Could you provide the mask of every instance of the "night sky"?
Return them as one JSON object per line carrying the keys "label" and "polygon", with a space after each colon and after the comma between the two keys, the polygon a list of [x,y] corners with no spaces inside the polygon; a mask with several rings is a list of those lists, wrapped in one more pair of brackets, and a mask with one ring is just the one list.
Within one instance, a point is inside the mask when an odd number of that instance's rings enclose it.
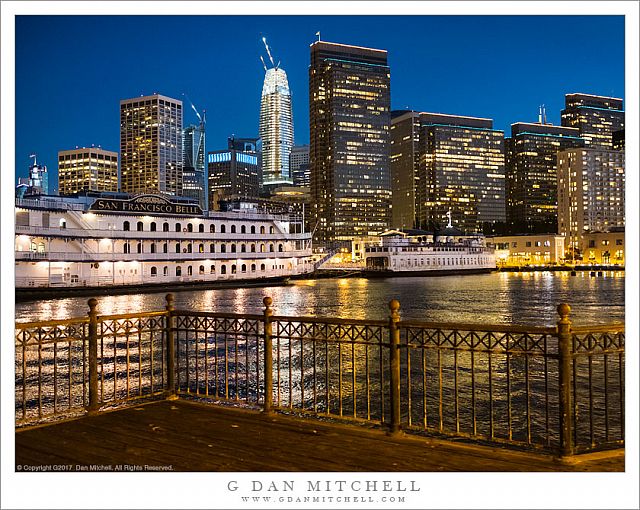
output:
{"label": "night sky", "polygon": [[[16,21],[16,176],[26,175],[30,153],[37,152],[39,161],[49,167],[52,192],[57,185],[57,151],[99,144],[105,149],[119,151],[119,100],[157,92],[182,100],[185,92],[200,110],[207,109],[207,150],[225,149],[227,136],[257,137],[260,98],[264,72],[258,56],[266,54],[260,38],[266,36],[274,55],[288,75],[293,98],[295,144],[308,143],[308,81],[309,47],[319,30],[323,40],[385,49],[390,53],[392,109],[411,108],[416,110],[494,118],[494,127],[508,131],[511,123],[519,121],[537,122],[538,105],[546,104],[548,121],[558,125],[565,93],[578,92],[624,97],[624,16],[148,16],[17,16]],[[195,123],[197,118],[186,102],[184,124]]]}

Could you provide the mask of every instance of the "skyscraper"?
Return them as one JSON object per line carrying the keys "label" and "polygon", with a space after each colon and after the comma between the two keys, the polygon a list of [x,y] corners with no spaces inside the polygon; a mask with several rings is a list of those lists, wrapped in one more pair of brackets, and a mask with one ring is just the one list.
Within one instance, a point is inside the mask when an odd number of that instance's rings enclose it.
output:
{"label": "skyscraper", "polygon": [[505,140],[507,188],[507,220],[513,233],[557,233],[557,153],[565,149],[584,146],[584,140],[580,138],[578,128],[555,126],[548,124],[518,122],[511,125],[511,137]]}
{"label": "skyscraper", "polygon": [[310,176],[309,153],[309,145],[302,145],[300,146],[294,146],[290,155],[290,170],[294,186],[301,186],[310,187]]}
{"label": "skyscraper", "polygon": [[445,225],[447,212],[451,211],[452,221],[455,226],[467,232],[481,232],[484,226],[505,221],[505,195],[504,132],[493,129],[493,121],[489,119],[434,113],[421,113],[409,111],[395,116],[392,121],[391,175],[392,179],[394,221],[403,222],[392,224],[397,228],[414,226],[426,229],[439,229]]}
{"label": "skyscraper", "polygon": [[131,193],[157,193],[181,196],[183,167],[182,152],[182,125],[183,113],[181,101],[157,94],[120,101],[121,191]]}
{"label": "skyscraper", "polygon": [[294,136],[291,97],[286,72],[276,64],[271,68],[265,68],[265,75],[262,93],[260,115],[259,130],[262,146],[261,166],[263,186],[269,188],[284,184],[292,184],[293,180],[290,174],[289,157],[293,144]]}
{"label": "skyscraper", "polygon": [[625,113],[623,109],[623,100],[619,98],[607,97],[577,93],[565,95],[565,108],[561,113],[561,122],[563,126],[578,128],[580,137],[584,139],[586,148],[594,148],[611,149],[613,145],[612,133],[624,129]]}
{"label": "skyscraper", "polygon": [[383,232],[389,227],[391,194],[389,172],[390,70],[387,64],[387,51],[321,41],[311,44],[311,64],[309,70],[310,100],[310,161],[312,212],[316,230],[315,239],[322,245],[330,245],[337,241]]}
{"label": "skyscraper", "polygon": [[207,156],[208,172],[208,184],[209,210],[217,210],[216,203],[220,198],[237,197],[257,198],[259,194],[259,177],[257,157],[255,151],[243,151],[230,148],[231,149],[209,152]]}
{"label": "skyscraper", "polygon": [[46,165],[37,164],[37,158],[36,154],[31,154],[30,157],[33,158],[33,163],[29,168],[28,181],[29,185],[27,193],[31,194],[49,194],[49,188],[48,171]]}
{"label": "skyscraper", "polygon": [[205,164],[205,123],[203,118],[198,125],[191,125],[183,129],[183,196],[189,197],[197,200],[202,209],[206,209]]}
{"label": "skyscraper", "polygon": [[92,148],[80,148],[58,152],[58,177],[60,194],[70,194],[82,191],[118,191],[118,153],[100,148],[90,147]]}
{"label": "skyscraper", "polygon": [[558,233],[565,236],[569,245],[576,247],[580,246],[584,234],[588,232],[607,232],[614,228],[625,227],[625,151],[585,148],[573,148],[558,153]]}

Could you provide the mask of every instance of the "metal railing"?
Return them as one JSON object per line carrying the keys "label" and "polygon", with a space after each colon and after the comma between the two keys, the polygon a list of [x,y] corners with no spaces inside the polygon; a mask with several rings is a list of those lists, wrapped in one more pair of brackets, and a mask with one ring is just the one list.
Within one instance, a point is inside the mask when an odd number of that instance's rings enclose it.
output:
{"label": "metal railing", "polygon": [[173,296],[168,294],[166,310],[110,316],[97,316],[95,299],[89,300],[89,317],[67,320],[16,324],[16,424],[32,424],[62,414],[98,411],[101,407],[149,398],[194,398],[262,408],[266,412],[288,412],[375,424],[388,428],[391,433],[406,431],[547,450],[565,455],[624,445],[624,325],[572,327],[567,304],[558,306],[559,319],[555,327],[431,323],[401,320],[399,302],[390,301],[390,315],[385,321],[274,316],[271,298],[265,298],[262,315],[175,310]]}

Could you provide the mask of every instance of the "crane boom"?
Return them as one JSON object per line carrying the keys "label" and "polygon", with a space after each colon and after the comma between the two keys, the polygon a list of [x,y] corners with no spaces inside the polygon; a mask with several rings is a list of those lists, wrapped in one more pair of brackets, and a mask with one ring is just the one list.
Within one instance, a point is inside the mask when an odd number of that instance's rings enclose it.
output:
{"label": "crane boom", "polygon": [[264,44],[271,63],[273,67],[276,67],[274,60],[271,54],[270,49],[267,43],[266,38],[267,37],[262,37],[262,40]]}

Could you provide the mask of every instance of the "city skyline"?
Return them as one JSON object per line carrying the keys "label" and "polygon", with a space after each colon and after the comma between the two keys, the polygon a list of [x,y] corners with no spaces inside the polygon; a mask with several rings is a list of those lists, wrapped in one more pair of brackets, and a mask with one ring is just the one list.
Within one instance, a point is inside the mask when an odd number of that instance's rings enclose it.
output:
{"label": "city skyline", "polygon": [[[25,175],[31,152],[52,170],[52,188],[57,188],[56,152],[94,144],[109,150],[118,150],[118,102],[122,99],[156,92],[179,99],[186,92],[200,110],[208,110],[207,151],[224,149],[227,136],[251,137],[257,135],[263,68],[259,59],[262,35],[266,35],[287,67],[294,106],[295,145],[309,143],[308,97],[307,76],[309,63],[308,50],[319,28],[322,40],[388,49],[391,74],[391,107],[493,118],[495,128],[507,131],[512,122],[535,121],[539,104],[545,104],[549,121],[558,126],[565,93],[583,92],[624,98],[624,18],[612,16],[460,16],[337,17],[319,16],[269,17],[268,25],[264,16],[153,17],[101,16],[61,17],[52,22],[49,17],[38,16],[16,18],[16,178]],[[142,60],[125,74],[112,71],[111,61],[123,63],[117,56],[121,43],[115,41],[118,31],[136,28],[135,40],[145,35],[164,48],[169,44],[151,35],[170,23],[178,30],[192,29],[195,52],[184,52],[179,73],[162,73],[162,65]],[[595,25],[599,29],[572,59],[556,50],[557,38],[568,40]],[[92,56],[86,64],[86,79],[74,79],[60,67],[61,58],[83,58],[88,51]],[[230,74],[234,87],[216,77],[221,65],[211,66],[211,56],[236,65]],[[544,26],[546,35],[512,46],[509,39]],[[200,28],[214,24],[220,25],[217,32],[198,45]],[[33,69],[41,70],[48,77],[46,90],[33,76]],[[242,37],[234,37],[232,52],[223,51],[230,45],[227,35],[241,26]],[[73,44],[74,36],[96,42],[85,49]],[[194,114],[185,108],[184,126],[196,121]],[[471,43],[480,59],[465,58]],[[56,117],[59,128],[53,133],[47,119]],[[191,65],[192,59],[202,62],[202,74]],[[52,30],[61,35],[53,42],[45,35]],[[432,43],[419,44],[426,40],[413,27],[428,34]],[[97,41],[91,33],[99,33],[104,40]],[[89,115],[81,105],[90,103]],[[68,107],[72,102],[78,106],[77,112]],[[457,36],[452,40],[448,34],[454,29]],[[457,62],[443,72],[447,62]],[[437,44],[446,35],[447,45]],[[51,94],[60,99],[51,103]],[[31,37],[35,30],[41,37]]]}

